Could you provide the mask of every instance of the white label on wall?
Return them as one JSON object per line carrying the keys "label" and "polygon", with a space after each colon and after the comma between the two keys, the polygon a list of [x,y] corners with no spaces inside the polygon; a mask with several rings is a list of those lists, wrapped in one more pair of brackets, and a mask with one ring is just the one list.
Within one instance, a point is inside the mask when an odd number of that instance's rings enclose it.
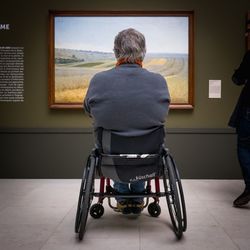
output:
{"label": "white label on wall", "polygon": [[221,98],[221,80],[209,80],[209,98]]}

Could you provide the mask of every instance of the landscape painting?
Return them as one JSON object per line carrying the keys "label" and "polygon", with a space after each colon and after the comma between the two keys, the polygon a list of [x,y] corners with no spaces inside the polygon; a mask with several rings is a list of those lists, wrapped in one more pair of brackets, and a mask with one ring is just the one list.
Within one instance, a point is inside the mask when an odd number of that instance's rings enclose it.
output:
{"label": "landscape painting", "polygon": [[174,13],[123,13],[103,13],[95,14],[86,12],[82,13],[52,12],[50,15],[50,43],[49,102],[51,108],[82,108],[82,104],[88,88],[91,79],[96,73],[107,70],[115,67],[116,61],[113,51],[114,39],[118,32],[124,29],[133,28],[143,33],[146,39],[147,54],[143,62],[143,67],[150,71],[162,74],[167,82],[170,92],[172,108],[193,108],[193,52],[192,45],[193,41],[192,34],[193,13],[186,12]]}

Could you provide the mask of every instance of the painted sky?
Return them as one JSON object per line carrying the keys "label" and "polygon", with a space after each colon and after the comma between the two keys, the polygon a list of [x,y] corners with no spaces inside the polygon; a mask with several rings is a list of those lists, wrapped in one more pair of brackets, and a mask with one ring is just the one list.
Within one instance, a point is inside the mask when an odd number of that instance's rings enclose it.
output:
{"label": "painted sky", "polygon": [[90,50],[106,52],[113,52],[113,45],[114,39],[118,32],[124,29],[133,28],[143,33],[146,39],[147,53],[188,53],[188,17],[55,17],[55,48],[62,48],[82,50]]}

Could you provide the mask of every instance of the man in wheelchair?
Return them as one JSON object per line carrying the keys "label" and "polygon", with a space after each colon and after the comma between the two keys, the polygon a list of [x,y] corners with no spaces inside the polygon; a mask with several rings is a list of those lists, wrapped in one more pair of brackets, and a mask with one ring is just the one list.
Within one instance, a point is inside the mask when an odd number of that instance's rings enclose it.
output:
{"label": "man in wheelchair", "polygon": [[[169,108],[170,98],[167,84],[165,78],[159,74],[150,72],[142,67],[142,63],[146,53],[146,45],[144,35],[134,29],[130,28],[117,33],[114,43],[114,52],[117,60],[116,67],[106,71],[98,73],[92,78],[84,102],[84,109],[93,119],[93,123],[95,134],[95,142],[98,149],[107,154],[145,154],[158,153],[164,141],[164,127],[165,121]],[[125,214],[132,213],[138,214],[142,211],[144,203],[143,198],[125,199],[127,198],[117,197],[117,210]],[[145,182],[138,177],[138,181],[134,181],[129,184],[114,180],[114,189],[117,194],[128,194],[132,193],[137,194],[143,193],[145,188]]]}

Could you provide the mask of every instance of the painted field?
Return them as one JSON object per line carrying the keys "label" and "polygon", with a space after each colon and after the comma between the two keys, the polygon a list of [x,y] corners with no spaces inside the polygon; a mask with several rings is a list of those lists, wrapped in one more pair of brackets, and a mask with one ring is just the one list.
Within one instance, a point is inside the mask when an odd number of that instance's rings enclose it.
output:
{"label": "painted field", "polygon": [[[56,58],[55,71],[55,103],[82,103],[89,85],[90,79],[98,72],[110,69],[115,66],[115,61],[112,54],[105,53],[93,56],[93,51],[92,54],[92,60],[87,60],[81,59],[79,55],[70,55],[58,58]],[[144,59],[143,67],[149,70],[163,75],[167,81],[170,92],[172,103],[188,103],[188,59],[186,55],[164,54],[150,54]]]}

